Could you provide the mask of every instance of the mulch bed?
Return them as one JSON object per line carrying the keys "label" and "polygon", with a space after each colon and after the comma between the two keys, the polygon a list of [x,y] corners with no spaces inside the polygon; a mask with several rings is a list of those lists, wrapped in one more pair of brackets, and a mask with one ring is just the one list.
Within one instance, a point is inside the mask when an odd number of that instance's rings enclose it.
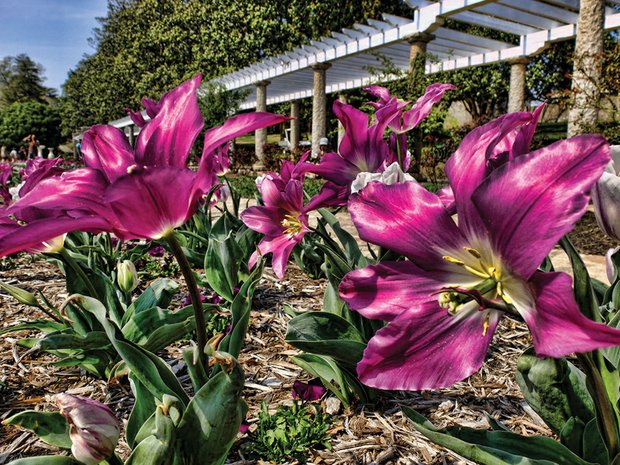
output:
{"label": "mulch bed", "polygon": [[[522,324],[505,317],[497,331],[486,362],[480,372],[448,389],[407,393],[397,392],[381,396],[375,405],[356,405],[345,411],[332,397],[322,400],[323,406],[333,412],[331,434],[332,450],[310,450],[308,461],[317,464],[421,464],[470,463],[452,453],[434,445],[415,432],[400,410],[400,405],[408,405],[426,416],[437,426],[458,425],[473,427],[486,427],[485,414],[490,414],[518,433],[552,435],[549,430],[524,402],[514,378],[517,357],[530,343],[527,328]],[[240,434],[227,462],[238,465],[257,463],[246,452],[262,401],[273,411],[280,404],[292,403],[291,388],[295,379],[307,380],[307,375],[288,358],[298,352],[284,341],[288,316],[281,310],[284,302],[299,310],[320,310],[325,282],[310,280],[292,264],[284,280],[280,283],[268,269],[257,288],[250,329],[240,361],[246,373],[245,398],[249,406],[250,433]],[[19,337],[34,336],[26,331],[0,338],[0,421],[26,408],[51,409],[44,396],[62,392],[84,395],[106,402],[125,421],[133,403],[128,383],[123,379],[110,383],[92,378],[77,369],[54,367],[55,357],[35,352],[21,359],[26,350],[14,344]],[[17,259],[14,267],[0,272],[0,279],[32,291],[38,289],[58,303],[66,297],[64,279],[55,267],[44,260],[23,255]],[[0,465],[21,457],[57,453],[55,449],[44,444],[28,432],[2,426],[0,436]],[[603,237],[598,230],[592,214],[587,214],[570,237],[582,253],[601,254],[616,243]],[[17,303],[10,297],[2,296],[2,326],[46,316]],[[176,369],[181,370],[180,345],[171,347],[161,354]],[[117,450],[127,457],[128,449],[122,442]],[[182,297],[177,295],[179,306]]]}

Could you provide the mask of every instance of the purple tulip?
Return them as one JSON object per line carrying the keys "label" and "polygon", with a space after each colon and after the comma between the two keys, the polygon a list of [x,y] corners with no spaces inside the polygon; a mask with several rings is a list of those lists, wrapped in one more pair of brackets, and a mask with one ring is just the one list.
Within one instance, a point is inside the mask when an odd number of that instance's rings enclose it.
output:
{"label": "purple tulip", "polygon": [[605,234],[619,241],[620,239],[620,146],[611,146],[611,156],[612,160],[609,164],[594,188],[592,195],[594,210],[598,225]]}
{"label": "purple tulip", "polygon": [[326,390],[323,386],[320,380],[318,378],[305,383],[297,380],[293,384],[292,395],[293,399],[298,399],[304,401],[311,402],[315,401],[319,399],[325,394]]}
{"label": "purple tulip", "polygon": [[[205,135],[203,155],[197,173],[185,167],[189,152],[204,123],[195,97],[202,77],[197,75],[164,95],[159,102],[146,101],[147,112],[152,118],[143,125],[133,151],[123,132],[111,126],[95,126],[85,133],[82,148],[86,168],[66,172],[59,176],[42,180],[34,188],[3,212],[5,219],[0,218],[0,255],[5,255],[28,248],[40,242],[70,231],[111,232],[123,240],[140,239],[157,240],[169,234],[194,214],[202,197],[218,182],[215,166],[221,166],[225,161],[213,159],[229,141],[248,132],[285,121],[288,117],[266,113],[248,113],[231,118],[221,126],[208,130]],[[19,234],[14,234],[15,227],[9,225],[9,219],[19,226]]]}
{"label": "purple tulip", "polygon": [[333,106],[333,111],[344,127],[345,133],[339,147],[339,153],[330,152],[323,155],[318,165],[306,164],[305,171],[317,174],[327,181],[318,196],[323,202],[315,201],[314,208],[331,205],[345,205],[349,194],[351,184],[359,173],[381,171],[386,167],[385,162],[392,158],[387,143],[384,139],[384,132],[389,122],[400,112],[400,108],[396,105],[396,101],[379,109],[376,113],[376,122],[369,127],[369,119],[367,114],[351,106],[336,100]]}
{"label": "purple tulip", "polygon": [[278,189],[278,181],[268,177],[263,179],[259,188],[265,205],[251,207],[242,212],[240,217],[247,227],[265,235],[258,245],[258,250],[253,253],[249,261],[249,268],[253,267],[260,256],[273,252],[272,265],[274,272],[279,279],[283,279],[288,259],[294,247],[302,241],[304,235],[308,230],[308,208],[303,206],[303,190],[302,183],[295,179],[290,179],[286,184],[283,190]]}
{"label": "purple tulip", "polygon": [[101,403],[85,397],[63,393],[52,396],[53,401],[58,407],[62,415],[66,418],[70,428],[69,432],[72,444],[71,451],[75,458],[86,465],[94,465],[99,463],[112,455],[119,439],[120,429],[118,420],[114,414],[108,407]]}
{"label": "purple tulip", "polygon": [[[436,83],[427,87],[424,94],[416,102],[411,108],[403,113],[404,107],[410,102],[397,101],[397,106],[400,110],[400,114],[390,119],[389,126],[395,133],[400,134],[407,132],[417,126],[430,112],[434,104],[438,102],[443,96],[445,92],[457,88],[453,85]],[[367,102],[378,110],[393,104],[396,99],[390,96],[389,90],[380,86],[375,85],[364,88],[364,90],[374,96],[379,98],[379,102]]]}
{"label": "purple tulip", "polygon": [[[347,273],[340,286],[340,295],[352,308],[366,317],[389,322],[370,341],[357,368],[360,379],[367,385],[384,389],[422,390],[446,387],[473,374],[480,368],[497,325],[504,310],[520,314],[529,326],[537,355],[556,357],[620,344],[620,331],[589,320],[581,313],[574,299],[570,276],[563,273],[545,273],[536,271],[544,258],[563,235],[570,231],[586,209],[591,189],[609,161],[609,147],[601,136],[590,135],[578,136],[527,154],[520,152],[531,140],[532,114],[514,112],[472,131],[446,165],[446,173],[453,191],[458,215],[458,227],[438,196],[427,191],[414,181],[390,185],[372,182],[349,199],[349,211],[362,239],[391,249],[407,257],[407,261],[385,262]],[[507,137],[513,142],[512,147],[502,144]]]}

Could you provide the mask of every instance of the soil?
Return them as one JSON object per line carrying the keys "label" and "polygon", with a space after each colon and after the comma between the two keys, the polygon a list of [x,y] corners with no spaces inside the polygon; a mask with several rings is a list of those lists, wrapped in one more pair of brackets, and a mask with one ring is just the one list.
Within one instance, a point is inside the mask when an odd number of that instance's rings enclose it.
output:
{"label": "soil", "polygon": [[601,231],[597,224],[595,216],[591,211],[587,211],[570,234],[569,232],[569,237],[579,252],[584,254],[601,255],[605,255],[608,249],[618,247],[618,242],[604,235]]}
{"label": "soil", "polygon": [[[497,331],[485,363],[478,373],[448,389],[410,393],[396,392],[383,394],[374,405],[356,405],[344,410],[333,397],[325,396],[321,404],[333,413],[330,433],[332,440],[332,450],[309,450],[308,461],[317,464],[464,464],[469,462],[431,443],[415,431],[399,409],[404,404],[423,414],[437,426],[458,425],[483,428],[487,425],[485,415],[489,414],[520,434],[550,436],[551,432],[523,400],[514,378],[517,357],[530,343],[528,329],[521,323],[504,318]],[[257,463],[246,451],[256,427],[257,415],[263,401],[273,411],[279,404],[290,404],[292,383],[296,380],[307,380],[308,376],[288,358],[298,352],[284,341],[288,316],[281,310],[284,302],[297,310],[320,310],[325,282],[309,280],[295,265],[290,265],[284,280],[280,281],[267,269],[256,291],[250,329],[240,359],[246,374],[245,398],[249,406],[247,419],[251,426],[249,433],[239,435],[226,463],[241,465]],[[29,353],[15,343],[20,337],[35,337],[35,333],[25,331],[0,337],[0,421],[26,409],[53,410],[45,397],[62,391],[92,397],[109,405],[124,422],[134,403],[126,378],[109,383],[96,379],[75,368],[56,367],[54,357],[37,352]],[[67,297],[63,277],[55,267],[41,258],[21,255],[10,268],[0,272],[0,280],[31,291],[40,290],[57,304]],[[0,426],[0,465],[18,458],[59,453],[56,449],[43,443],[30,433],[13,427]],[[604,237],[598,230],[592,214],[587,214],[570,237],[582,253],[600,254],[616,244]],[[2,328],[21,321],[46,317],[41,312],[17,303],[9,296],[1,296]],[[182,373],[179,343],[160,354],[176,370]],[[124,458],[128,453],[128,447],[121,441],[116,451]],[[179,294],[175,299],[179,306],[182,296]]]}

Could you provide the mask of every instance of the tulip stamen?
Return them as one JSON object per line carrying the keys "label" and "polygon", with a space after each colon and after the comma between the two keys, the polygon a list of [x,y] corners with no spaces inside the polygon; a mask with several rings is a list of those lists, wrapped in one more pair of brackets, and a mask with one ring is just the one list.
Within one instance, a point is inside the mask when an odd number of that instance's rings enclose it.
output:
{"label": "tulip stamen", "polygon": [[303,228],[303,225],[301,221],[296,215],[292,214],[286,214],[280,224],[285,228],[284,233],[291,237],[292,237],[302,232]]}
{"label": "tulip stamen", "polygon": [[451,256],[446,255],[442,257],[442,259],[450,263],[452,263],[456,264],[460,266],[465,266],[465,263],[461,260]]}
{"label": "tulip stamen", "polygon": [[490,314],[487,313],[487,314],[483,323],[483,328],[482,335],[485,336],[486,336],[490,325]]}
{"label": "tulip stamen", "polygon": [[479,259],[482,257],[481,253],[477,250],[473,248],[467,247],[463,247],[465,248],[463,249],[476,258]]}

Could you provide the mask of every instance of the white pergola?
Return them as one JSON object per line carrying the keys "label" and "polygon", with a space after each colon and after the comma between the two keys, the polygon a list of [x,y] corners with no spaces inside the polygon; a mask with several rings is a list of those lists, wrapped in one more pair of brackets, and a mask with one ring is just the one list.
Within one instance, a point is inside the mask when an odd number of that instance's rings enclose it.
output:
{"label": "white pergola", "polygon": [[[404,71],[410,67],[410,43],[421,34],[431,34],[426,51],[430,57],[426,64],[427,74],[531,56],[541,52],[551,43],[575,37],[579,12],[579,0],[442,0],[435,2],[424,0],[406,0],[412,10],[412,19],[385,14],[382,21],[369,19],[367,25],[355,24],[351,29],[345,29],[276,57],[272,57],[213,80],[229,90],[248,89],[250,93],[242,104],[241,109],[256,108],[256,84],[269,80],[266,105],[280,103],[313,96],[313,65],[326,62],[331,65],[326,75],[325,92],[330,93],[361,87],[376,80],[376,70],[383,66],[379,56],[389,59],[394,66]],[[444,27],[444,18],[488,28],[512,34],[518,37],[518,45],[472,35]],[[611,0],[606,9],[605,30],[620,29],[620,10],[613,10],[612,5],[620,5],[620,0]]]}
{"label": "white pergola", "polygon": [[[524,105],[524,84],[526,59],[541,52],[551,43],[576,37],[581,4],[579,0],[405,0],[412,10],[412,18],[384,14],[381,20],[368,20],[368,24],[358,24],[278,56],[265,59],[252,65],[213,80],[229,90],[246,89],[250,92],[241,105],[242,109],[264,110],[267,105],[286,102],[292,102],[292,115],[296,112],[296,100],[313,96],[313,151],[318,150],[318,139],[325,134],[325,94],[361,87],[377,81],[378,73],[386,59],[399,70],[408,71],[412,59],[419,53],[426,53],[425,72],[433,73],[505,61],[512,63],[510,111],[519,111]],[[480,26],[514,35],[514,42],[510,43],[472,35],[446,27],[445,19]],[[604,30],[620,29],[620,0],[607,0],[604,5]],[[261,160],[264,132],[257,132],[257,154]],[[299,138],[293,126],[292,135],[293,142]],[[382,80],[396,79],[396,76],[381,76]]]}

